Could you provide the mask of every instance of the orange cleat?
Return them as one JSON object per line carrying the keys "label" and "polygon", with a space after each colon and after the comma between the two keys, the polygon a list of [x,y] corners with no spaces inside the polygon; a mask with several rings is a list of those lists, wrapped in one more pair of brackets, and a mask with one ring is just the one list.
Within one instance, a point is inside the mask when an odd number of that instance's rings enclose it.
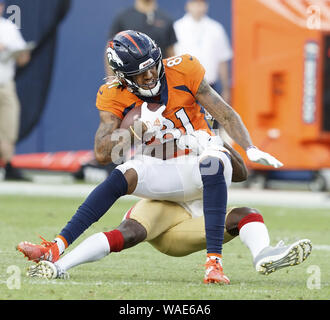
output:
{"label": "orange cleat", "polygon": [[40,245],[33,244],[29,242],[25,241],[18,244],[16,249],[23,253],[25,257],[37,263],[43,260],[46,260],[54,263],[55,262],[59,259],[59,250],[57,245],[55,242],[47,241],[43,238],[41,236],[39,237],[43,240],[42,241]]}
{"label": "orange cleat", "polygon": [[223,273],[223,269],[221,264],[221,260],[219,258],[215,257],[211,256],[213,257],[207,257],[207,260],[205,266],[206,270],[205,272],[204,283],[208,284],[210,283],[229,284],[230,282],[229,278]]}

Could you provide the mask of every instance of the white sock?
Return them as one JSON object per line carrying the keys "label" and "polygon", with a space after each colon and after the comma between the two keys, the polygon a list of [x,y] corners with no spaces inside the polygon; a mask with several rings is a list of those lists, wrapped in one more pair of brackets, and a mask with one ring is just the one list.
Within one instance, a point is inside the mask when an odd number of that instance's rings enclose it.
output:
{"label": "white sock", "polygon": [[110,253],[110,248],[108,240],[104,233],[100,232],[93,235],[84,240],[84,241],[71,251],[67,254],[54,263],[58,267],[63,271],[66,271],[75,266],[85,263],[96,261],[101,259],[106,256]]}
{"label": "white sock", "polygon": [[59,251],[59,255],[63,254],[63,253],[65,250],[65,245],[62,239],[60,238],[55,238],[54,240],[56,243],[58,247]]}
{"label": "white sock", "polygon": [[258,255],[261,250],[268,246],[269,246],[270,242],[268,231],[268,230],[265,224],[261,222],[249,222],[242,226],[239,232],[239,235],[241,240],[249,249],[253,257],[253,259]]}

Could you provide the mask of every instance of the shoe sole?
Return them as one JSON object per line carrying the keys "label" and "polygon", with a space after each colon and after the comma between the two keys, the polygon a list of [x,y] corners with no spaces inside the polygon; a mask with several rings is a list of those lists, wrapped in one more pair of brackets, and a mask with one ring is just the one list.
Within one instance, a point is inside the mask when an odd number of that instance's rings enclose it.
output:
{"label": "shoe sole", "polygon": [[310,240],[306,239],[304,239],[302,245],[303,253],[303,257],[302,262],[306,260],[309,255],[311,254],[312,248],[312,244]]}
{"label": "shoe sole", "polygon": [[224,275],[223,274],[222,279],[211,277],[205,277],[203,280],[203,281],[205,284],[216,283],[220,285],[226,285],[230,283],[230,281],[228,277]]}
{"label": "shoe sole", "polygon": [[27,276],[48,279],[55,279],[57,276],[57,270],[53,263],[52,263],[48,261],[41,261],[35,265],[30,266],[27,271]]}
{"label": "shoe sole", "polygon": [[276,256],[266,257],[262,259],[257,263],[256,268],[257,272],[264,275],[268,275],[280,269],[287,267],[298,265],[307,259],[307,257],[310,255],[312,248],[311,240],[306,239],[300,240],[296,242],[289,246],[287,250],[283,253]]}
{"label": "shoe sole", "polygon": [[231,283],[229,282],[216,280],[210,279],[207,280],[205,279],[202,281],[206,284],[215,284],[224,285],[228,285]]}

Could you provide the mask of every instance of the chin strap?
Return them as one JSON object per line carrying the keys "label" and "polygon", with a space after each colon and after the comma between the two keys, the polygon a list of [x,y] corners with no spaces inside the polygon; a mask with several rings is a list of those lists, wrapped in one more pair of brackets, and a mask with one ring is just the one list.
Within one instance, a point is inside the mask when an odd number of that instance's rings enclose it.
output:
{"label": "chin strap", "polygon": [[128,90],[131,92],[144,97],[152,97],[157,95],[161,92],[160,91],[162,84],[162,79],[164,75],[162,62],[159,62],[157,67],[158,77],[157,83],[155,87],[151,89],[144,89],[138,86],[135,82],[131,80],[126,77],[124,78],[127,85]]}
{"label": "chin strap", "polygon": [[159,80],[158,79],[156,86],[154,88],[150,89],[143,89],[139,87],[138,90],[139,95],[146,97],[150,97],[158,95],[158,94],[160,90],[161,84]]}

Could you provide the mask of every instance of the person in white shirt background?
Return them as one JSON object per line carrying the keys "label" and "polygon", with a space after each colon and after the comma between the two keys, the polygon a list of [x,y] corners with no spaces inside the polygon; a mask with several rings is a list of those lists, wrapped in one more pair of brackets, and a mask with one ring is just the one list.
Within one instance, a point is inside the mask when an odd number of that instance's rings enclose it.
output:
{"label": "person in white shirt background", "polygon": [[[222,98],[229,104],[231,99],[230,90],[230,69],[229,64],[232,57],[232,49],[228,37],[224,28],[221,23],[211,18],[207,15],[209,7],[208,1],[204,0],[187,0],[185,6],[186,15],[174,22],[174,28],[178,41],[174,46],[175,54],[178,55],[188,53],[196,57],[206,69],[205,78],[212,87],[221,94]],[[221,92],[218,88],[219,80],[221,84]],[[218,129],[218,126],[213,127]]]}
{"label": "person in white shirt background", "polygon": [[12,166],[11,162],[15,152],[15,147],[18,135],[20,116],[20,103],[17,94],[15,80],[16,65],[21,67],[27,64],[30,60],[30,51],[25,49],[27,45],[16,25],[9,20],[2,17],[5,8],[5,4],[4,0],[0,0],[0,164],[4,166],[4,178],[7,180],[26,180],[20,171]]}

